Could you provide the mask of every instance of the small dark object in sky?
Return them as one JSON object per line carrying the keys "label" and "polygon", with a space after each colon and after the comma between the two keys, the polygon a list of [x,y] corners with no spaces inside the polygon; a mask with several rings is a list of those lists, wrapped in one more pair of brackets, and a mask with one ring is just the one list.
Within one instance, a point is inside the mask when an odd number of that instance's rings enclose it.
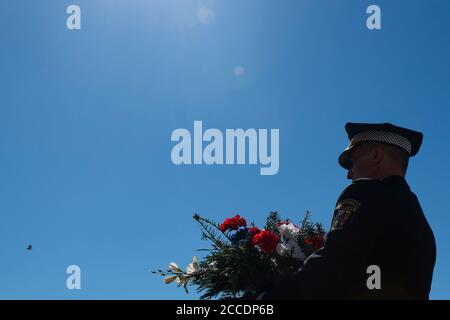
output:
{"label": "small dark object in sky", "polygon": [[30,243],[27,248],[27,250],[31,251],[32,250],[32,246]]}

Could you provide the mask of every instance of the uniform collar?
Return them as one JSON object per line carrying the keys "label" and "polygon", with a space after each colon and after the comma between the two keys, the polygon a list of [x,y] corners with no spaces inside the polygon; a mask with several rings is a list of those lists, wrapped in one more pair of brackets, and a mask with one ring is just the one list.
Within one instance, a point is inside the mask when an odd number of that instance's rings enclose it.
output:
{"label": "uniform collar", "polygon": [[[404,177],[397,175],[392,175],[382,180],[378,180],[376,181],[380,181],[383,183],[389,184],[400,185],[408,186],[408,185]],[[377,179],[368,178],[362,177],[364,178],[359,178],[352,181],[353,182],[355,182],[365,180],[375,180]]]}
{"label": "uniform collar", "polygon": [[375,180],[371,178],[367,178],[363,177],[361,178],[359,178],[352,181],[353,182],[355,182],[365,180]]}
{"label": "uniform collar", "polygon": [[392,175],[394,176],[390,176],[380,181],[387,184],[402,185],[408,186],[408,185],[404,177],[397,175]]}

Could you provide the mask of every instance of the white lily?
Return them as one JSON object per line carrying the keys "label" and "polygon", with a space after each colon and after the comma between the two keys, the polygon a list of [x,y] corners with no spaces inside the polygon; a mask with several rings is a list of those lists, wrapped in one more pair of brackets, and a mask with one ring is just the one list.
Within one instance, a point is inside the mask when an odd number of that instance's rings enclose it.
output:
{"label": "white lily", "polygon": [[177,264],[173,262],[172,261],[169,265],[168,269],[174,272],[180,273],[184,272],[179,268]]}
{"label": "white lily", "polygon": [[184,285],[187,281],[188,279],[184,276],[177,276],[176,279],[176,283],[179,285]]}
{"label": "white lily", "polygon": [[198,271],[200,268],[198,260],[196,256],[194,256],[193,259],[193,265],[195,270]]}
{"label": "white lily", "polygon": [[188,265],[186,269],[186,273],[189,275],[199,271],[200,268],[199,265],[197,258],[197,257],[194,256],[193,258],[193,262]]}
{"label": "white lily", "polygon": [[163,281],[167,284],[169,284],[176,280],[179,277],[175,276],[169,276],[163,279]]}

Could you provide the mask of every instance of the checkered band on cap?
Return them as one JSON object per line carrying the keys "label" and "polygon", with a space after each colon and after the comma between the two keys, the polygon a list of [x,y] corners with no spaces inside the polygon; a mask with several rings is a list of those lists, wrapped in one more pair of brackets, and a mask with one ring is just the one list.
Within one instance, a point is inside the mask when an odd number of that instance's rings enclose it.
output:
{"label": "checkered band on cap", "polygon": [[352,138],[350,142],[350,147],[357,143],[370,141],[371,142],[376,142],[387,143],[398,147],[404,150],[409,154],[411,154],[412,147],[412,143],[406,138],[400,135],[391,132],[379,131],[370,131],[366,132],[362,132],[357,134]]}

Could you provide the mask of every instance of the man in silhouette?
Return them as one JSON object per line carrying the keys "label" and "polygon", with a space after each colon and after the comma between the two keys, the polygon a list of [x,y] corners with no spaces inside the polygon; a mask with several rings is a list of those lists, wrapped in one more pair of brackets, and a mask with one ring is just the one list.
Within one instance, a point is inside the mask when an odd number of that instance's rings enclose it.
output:
{"label": "man in silhouette", "polygon": [[[324,246],[306,260],[304,265],[297,274],[265,292],[260,298],[264,299],[428,299],[431,285],[436,255],[436,248],[433,233],[423,213],[417,197],[410,189],[405,179],[409,158],[417,154],[420,148],[423,137],[422,133],[388,124],[347,123],[345,127],[350,143],[348,147],[339,157],[338,163],[348,171],[347,177],[353,181],[342,193],[337,201],[330,229]],[[368,285],[368,278],[372,276],[369,270],[376,270],[369,266],[376,266],[381,273],[377,275],[380,281],[378,289]]]}

